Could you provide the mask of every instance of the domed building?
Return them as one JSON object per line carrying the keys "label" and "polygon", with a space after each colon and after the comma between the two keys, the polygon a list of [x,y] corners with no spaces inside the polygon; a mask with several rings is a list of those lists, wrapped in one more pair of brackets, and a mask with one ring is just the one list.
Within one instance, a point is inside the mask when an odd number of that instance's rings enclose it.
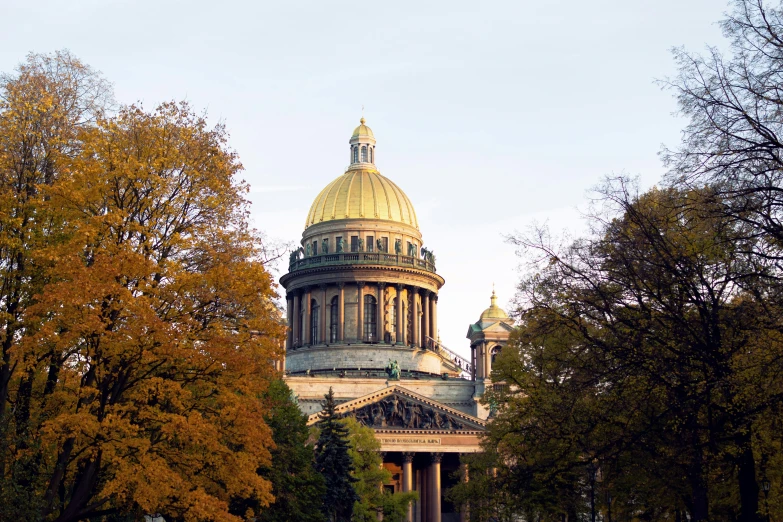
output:
{"label": "domed building", "polygon": [[285,366],[286,379],[302,409],[316,423],[324,395],[333,388],[340,413],[353,416],[374,430],[384,452],[384,466],[392,472],[394,482],[384,486],[391,490],[418,490],[420,499],[409,511],[408,521],[437,522],[461,518],[441,495],[459,465],[459,454],[480,451],[479,439],[489,412],[478,402],[490,378],[493,355],[507,341],[512,322],[497,305],[493,290],[491,305],[470,328],[471,361],[446,348],[438,340],[438,293],[446,281],[436,272],[435,255],[424,241],[413,204],[400,187],[380,173],[376,165],[376,139],[363,118],[350,139],[350,163],[344,173],[327,184],[315,198],[306,217],[300,248],[291,254],[288,272],[279,280],[286,291],[288,331]]}

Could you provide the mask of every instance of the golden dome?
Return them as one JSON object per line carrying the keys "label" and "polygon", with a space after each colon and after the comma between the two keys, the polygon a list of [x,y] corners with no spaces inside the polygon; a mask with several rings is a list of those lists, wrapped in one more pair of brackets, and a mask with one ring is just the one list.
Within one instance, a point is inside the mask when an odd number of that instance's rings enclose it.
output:
{"label": "golden dome", "polygon": [[493,289],[491,300],[491,305],[481,314],[479,322],[486,322],[494,320],[508,320],[509,318],[506,312],[497,305],[497,298]]}
{"label": "golden dome", "polygon": [[353,133],[352,138],[365,137],[369,137],[374,138],[374,135],[372,131],[369,127],[365,125],[365,120],[363,116],[360,120],[360,126],[356,127]]}
{"label": "golden dome", "polygon": [[410,225],[418,229],[418,224],[414,208],[409,199],[398,186],[375,170],[359,169],[351,169],[327,185],[315,199],[309,211],[305,227],[327,221],[360,218],[390,220]]}

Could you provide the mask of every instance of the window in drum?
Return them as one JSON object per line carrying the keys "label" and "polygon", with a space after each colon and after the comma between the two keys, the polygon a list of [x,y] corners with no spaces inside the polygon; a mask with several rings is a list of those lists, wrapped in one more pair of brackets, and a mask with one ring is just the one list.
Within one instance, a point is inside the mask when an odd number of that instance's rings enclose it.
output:
{"label": "window in drum", "polygon": [[318,241],[316,240],[312,242],[312,253],[314,256],[318,255]]}
{"label": "window in drum", "polygon": [[388,253],[388,237],[384,237],[382,238],[381,239],[381,244],[382,250],[383,252]]}
{"label": "window in drum", "polygon": [[339,300],[338,296],[334,296],[331,301],[330,308],[330,341],[333,343],[337,342],[338,328],[339,315],[338,306]]}
{"label": "window in drum", "polygon": [[368,342],[377,342],[377,301],[375,297],[371,295],[364,295],[364,340]]}
{"label": "window in drum", "polygon": [[367,151],[367,147],[366,146],[362,146],[361,151],[361,160],[364,164],[365,163],[368,161]]}
{"label": "window in drum", "polygon": [[354,147],[353,150],[353,157],[352,161],[353,163],[357,163],[358,161],[358,147]]}
{"label": "window in drum", "polygon": [[311,315],[310,319],[311,337],[311,346],[319,343],[318,335],[319,324],[318,321],[320,309],[317,301],[313,298],[311,301]]}
{"label": "window in drum", "polygon": [[370,252],[374,252],[374,236],[367,236],[366,245],[366,251],[372,253]]}
{"label": "window in drum", "polygon": [[351,240],[350,246],[351,252],[358,252],[359,248],[358,247],[358,241],[359,237],[357,236],[351,236]]}

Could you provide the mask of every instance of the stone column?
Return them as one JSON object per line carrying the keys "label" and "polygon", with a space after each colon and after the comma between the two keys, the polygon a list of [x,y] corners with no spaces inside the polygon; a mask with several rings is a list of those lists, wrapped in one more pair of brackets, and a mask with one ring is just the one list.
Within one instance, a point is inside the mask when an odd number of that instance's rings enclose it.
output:
{"label": "stone column", "polygon": [[363,294],[364,282],[359,281],[361,282],[357,282],[357,297],[358,301],[357,306],[357,339],[361,342],[363,341],[364,311],[364,305]]}
{"label": "stone column", "polygon": [[410,300],[411,304],[410,306],[412,322],[412,344],[416,346],[421,346],[420,339],[420,319],[417,302],[417,296],[418,292],[415,286],[409,287]]}
{"label": "stone column", "polygon": [[302,342],[301,333],[302,333],[301,322],[301,291],[295,291],[293,299],[294,303],[293,331],[294,345],[297,346],[301,346]]}
{"label": "stone column", "polygon": [[311,300],[312,298],[310,289],[308,288],[305,293],[305,304],[304,302],[305,310],[304,319],[305,323],[304,328],[304,334],[305,344],[310,345],[312,344],[310,323],[311,325],[311,313],[312,315]]}
{"label": "stone column", "polygon": [[[460,478],[461,482],[465,483],[469,482],[469,478],[468,465],[464,463],[460,463]],[[468,504],[461,507],[460,514],[460,522],[469,522],[470,518],[470,508]]]}
{"label": "stone column", "polygon": [[485,370],[485,379],[491,379],[491,355],[490,350],[486,341],[484,342]]}
{"label": "stone column", "polygon": [[397,317],[396,318],[397,323],[396,328],[396,344],[403,344],[404,341],[403,336],[403,325],[404,319],[402,311],[402,294],[403,284],[397,284],[396,287],[397,294],[396,295],[396,302],[395,304]]}
{"label": "stone column", "polygon": [[424,467],[419,470],[419,501],[417,505],[417,517],[419,521],[426,522],[429,517],[429,496],[428,498],[429,482],[428,467]]}
{"label": "stone column", "polygon": [[345,339],[344,334],[345,310],[344,295],[344,283],[340,282],[338,285],[338,331],[337,336],[339,342],[344,342]]}
{"label": "stone column", "polygon": [[475,345],[476,360],[477,378],[482,381],[484,377],[483,370],[483,356],[482,343],[480,342]]}
{"label": "stone column", "polygon": [[443,453],[431,453],[431,463],[429,471],[430,477],[429,499],[430,509],[430,522],[441,522],[441,491],[440,468]]}
{"label": "stone column", "polygon": [[288,321],[287,322],[286,351],[293,349],[294,329],[294,320],[293,322],[294,314],[294,298],[293,294],[286,294],[287,309],[286,307]]}
{"label": "stone column", "polygon": [[422,346],[427,347],[427,337],[433,337],[430,328],[430,291],[424,291],[422,298],[423,322],[424,320],[423,333],[424,337],[422,340]]}
{"label": "stone column", "polygon": [[[402,456],[403,460],[402,475],[402,492],[408,492],[413,490],[413,468],[412,464],[415,453],[403,453]],[[406,522],[413,522],[413,502],[407,507]]]}
{"label": "stone column", "polygon": [[437,321],[437,309],[438,295],[433,293],[432,302],[432,312],[431,323],[432,335],[431,337],[437,341],[439,336],[438,334]]}
{"label": "stone column", "polygon": [[376,323],[376,334],[377,338],[374,340],[382,342],[384,339],[384,327],[385,305],[385,283],[381,282],[378,283],[377,294]]}
{"label": "stone column", "polygon": [[321,303],[320,310],[321,314],[319,320],[319,331],[320,341],[322,344],[330,341],[328,332],[327,323],[327,308],[326,293],[327,285],[323,284],[320,285],[321,293]]}

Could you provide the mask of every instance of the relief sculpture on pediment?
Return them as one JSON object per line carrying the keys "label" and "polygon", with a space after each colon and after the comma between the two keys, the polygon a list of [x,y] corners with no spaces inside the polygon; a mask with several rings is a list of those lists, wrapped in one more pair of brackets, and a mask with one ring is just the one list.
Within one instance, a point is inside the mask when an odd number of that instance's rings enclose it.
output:
{"label": "relief sculpture on pediment", "polygon": [[417,402],[408,400],[397,395],[392,395],[374,403],[345,414],[354,417],[361,423],[367,426],[376,428],[393,427],[408,429],[435,429],[460,430],[464,428],[463,423],[453,416]]}

